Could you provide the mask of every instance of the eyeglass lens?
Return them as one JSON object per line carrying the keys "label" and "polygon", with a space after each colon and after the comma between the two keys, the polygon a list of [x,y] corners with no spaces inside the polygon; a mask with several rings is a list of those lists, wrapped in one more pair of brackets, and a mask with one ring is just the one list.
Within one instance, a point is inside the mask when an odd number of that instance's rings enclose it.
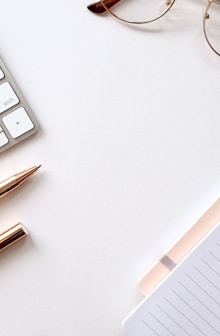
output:
{"label": "eyeglass lens", "polygon": [[206,37],[207,41],[213,50],[219,55],[220,55],[220,0],[214,0],[210,2],[205,13],[204,22],[204,30]]}
{"label": "eyeglass lens", "polygon": [[120,0],[114,1],[114,5],[112,7],[108,5],[109,0],[101,0],[101,4],[107,9],[108,9],[109,13],[123,21],[134,23],[145,23],[153,21],[159,18],[165,14],[172,6],[175,0]]}

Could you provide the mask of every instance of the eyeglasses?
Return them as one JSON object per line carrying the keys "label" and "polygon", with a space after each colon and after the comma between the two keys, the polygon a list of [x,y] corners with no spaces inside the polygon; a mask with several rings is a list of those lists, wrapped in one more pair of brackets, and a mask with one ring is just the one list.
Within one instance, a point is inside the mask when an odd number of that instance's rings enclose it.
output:
{"label": "eyeglasses", "polygon": [[[99,0],[101,1],[92,4],[88,6],[88,9],[94,13],[99,14],[111,14],[115,18],[126,23],[133,24],[144,24],[153,22],[159,19],[165,15],[171,9],[175,2],[175,0]],[[209,0],[203,16],[203,30],[205,38],[208,44],[213,51],[220,57],[220,0]]]}
{"label": "eyeglasses", "polygon": [[209,0],[203,18],[203,29],[206,40],[211,49],[219,56],[220,56],[220,0]]}

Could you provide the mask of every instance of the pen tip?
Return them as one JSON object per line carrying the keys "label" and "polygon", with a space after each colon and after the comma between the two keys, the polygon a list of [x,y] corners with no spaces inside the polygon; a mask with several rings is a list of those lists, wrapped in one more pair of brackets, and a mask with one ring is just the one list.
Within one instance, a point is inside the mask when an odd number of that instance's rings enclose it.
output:
{"label": "pen tip", "polygon": [[37,169],[39,169],[42,165],[41,164],[37,166]]}

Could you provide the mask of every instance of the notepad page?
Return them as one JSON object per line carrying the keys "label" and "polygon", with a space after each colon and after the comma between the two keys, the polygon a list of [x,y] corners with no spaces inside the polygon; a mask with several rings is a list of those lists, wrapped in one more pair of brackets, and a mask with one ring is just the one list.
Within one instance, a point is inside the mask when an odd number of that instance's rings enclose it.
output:
{"label": "notepad page", "polygon": [[145,299],[124,321],[123,326],[128,336],[203,336],[215,336],[220,335],[220,224],[218,224],[207,236],[170,274],[155,290],[152,294]]}

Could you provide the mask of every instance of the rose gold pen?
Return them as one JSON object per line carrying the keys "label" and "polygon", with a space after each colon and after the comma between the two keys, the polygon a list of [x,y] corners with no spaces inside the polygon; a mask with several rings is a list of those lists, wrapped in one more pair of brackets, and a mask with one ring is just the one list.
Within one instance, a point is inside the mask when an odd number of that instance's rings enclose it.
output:
{"label": "rose gold pen", "polygon": [[0,198],[4,197],[5,196],[17,188],[26,181],[42,166],[40,165],[36,166],[34,166],[30,168],[20,172],[0,182]]}

